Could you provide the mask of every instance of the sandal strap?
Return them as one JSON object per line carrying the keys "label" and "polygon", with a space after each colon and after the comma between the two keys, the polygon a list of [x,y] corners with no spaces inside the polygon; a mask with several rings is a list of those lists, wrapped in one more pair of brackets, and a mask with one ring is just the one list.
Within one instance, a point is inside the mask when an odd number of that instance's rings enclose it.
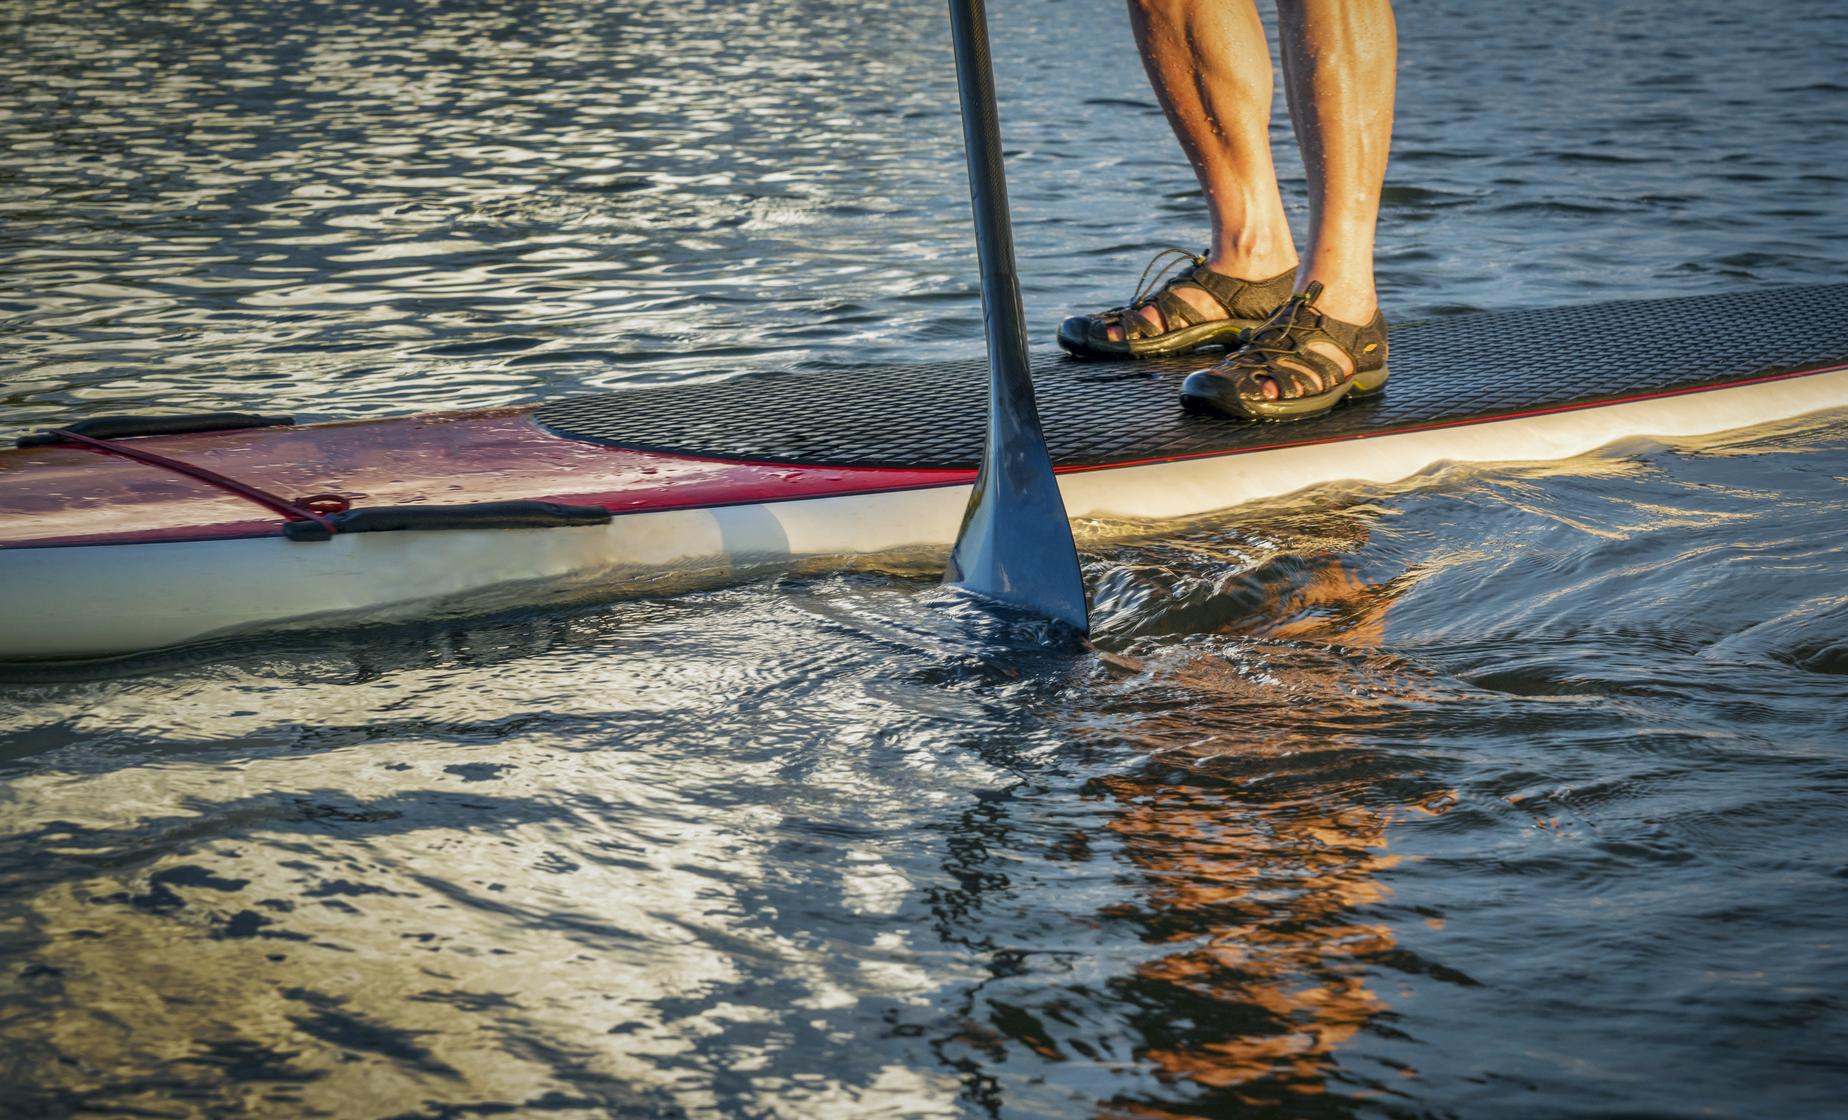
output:
{"label": "sandal strap", "polygon": [[1106,342],[1108,328],[1112,326],[1121,326],[1125,339],[1139,337],[1132,332],[1137,330],[1140,317],[1129,313],[1129,308],[1114,308],[1090,314],[1085,318],[1086,330],[1089,341],[1094,344]]}
{"label": "sandal strap", "polygon": [[1185,282],[1203,289],[1217,301],[1231,318],[1265,319],[1289,298],[1294,285],[1296,271],[1294,267],[1265,280],[1247,280],[1214,271],[1201,264],[1186,277]]}
{"label": "sandal strap", "polygon": [[1157,292],[1152,302],[1161,313],[1168,331],[1191,326],[1214,320],[1221,317],[1202,314],[1177,293],[1177,289],[1190,285],[1184,280],[1174,280]]}
{"label": "sandal strap", "polygon": [[1317,324],[1318,331],[1342,349],[1354,361],[1356,372],[1366,372],[1385,365],[1386,322],[1382,314],[1378,310],[1366,324],[1352,324],[1321,315]]}

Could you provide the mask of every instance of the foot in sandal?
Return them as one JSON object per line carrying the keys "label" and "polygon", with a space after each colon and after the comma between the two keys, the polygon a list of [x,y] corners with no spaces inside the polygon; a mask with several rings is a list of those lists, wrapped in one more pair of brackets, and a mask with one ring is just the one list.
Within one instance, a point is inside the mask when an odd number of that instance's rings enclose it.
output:
{"label": "foot in sandal", "polygon": [[1334,319],[1317,307],[1324,291],[1320,282],[1313,282],[1276,311],[1266,323],[1244,335],[1238,347],[1216,366],[1189,374],[1181,390],[1182,403],[1189,409],[1260,421],[1294,421],[1322,415],[1347,400],[1382,392],[1389,376],[1386,321],[1376,307],[1367,323],[1357,324]]}
{"label": "foot in sandal", "polygon": [[1058,344],[1074,356],[1095,358],[1154,357],[1190,352],[1212,344],[1230,344],[1243,329],[1259,325],[1288,297],[1295,283],[1295,268],[1263,280],[1245,280],[1209,269],[1206,257],[1172,248],[1160,251],[1145,269],[1135,295],[1122,307],[1066,319],[1058,329]]}

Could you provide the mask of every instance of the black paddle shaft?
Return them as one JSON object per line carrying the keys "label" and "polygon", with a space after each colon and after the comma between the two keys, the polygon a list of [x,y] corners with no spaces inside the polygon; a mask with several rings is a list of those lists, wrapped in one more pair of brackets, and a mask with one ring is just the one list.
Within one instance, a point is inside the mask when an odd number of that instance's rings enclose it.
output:
{"label": "black paddle shaft", "polygon": [[982,0],[948,0],[979,259],[990,378],[989,421],[981,469],[946,574],[945,580],[990,598],[1068,623],[1082,632],[1088,628],[1084,589],[1071,531],[1043,437],[1032,386],[1022,302],[1015,263],[986,18]]}
{"label": "black paddle shaft", "polygon": [[[1028,370],[1024,317],[1015,259],[990,48],[983,0],[949,0],[967,162],[978,253],[990,362],[1006,361],[1009,373]],[[1029,410],[1038,416],[1029,399]]]}

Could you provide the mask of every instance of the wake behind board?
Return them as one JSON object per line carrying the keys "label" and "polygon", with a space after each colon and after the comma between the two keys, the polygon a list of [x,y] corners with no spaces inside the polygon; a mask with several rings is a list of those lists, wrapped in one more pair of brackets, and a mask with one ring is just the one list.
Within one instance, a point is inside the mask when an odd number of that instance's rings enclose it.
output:
{"label": "wake behind board", "polygon": [[[713,578],[806,558],[947,547],[954,537],[983,439],[987,387],[981,362],[932,366],[842,367],[746,375],[724,383],[567,398],[540,407],[337,424],[168,434],[119,441],[280,495],[337,494],[352,505],[318,541],[269,510],[166,468],[63,445],[0,451],[0,659],[97,657],[304,620],[341,621],[447,610],[492,590],[643,586],[667,572]],[[1042,357],[1033,370],[1046,436],[1071,516],[1144,520],[1192,516],[1333,481],[1395,482],[1441,462],[1566,459],[1629,436],[1696,436],[1848,405],[1848,284],[1454,317],[1395,330],[1387,394],[1302,424],[1258,425],[1185,413],[1175,400],[1179,380],[1212,356],[1153,363],[1086,363]]]}

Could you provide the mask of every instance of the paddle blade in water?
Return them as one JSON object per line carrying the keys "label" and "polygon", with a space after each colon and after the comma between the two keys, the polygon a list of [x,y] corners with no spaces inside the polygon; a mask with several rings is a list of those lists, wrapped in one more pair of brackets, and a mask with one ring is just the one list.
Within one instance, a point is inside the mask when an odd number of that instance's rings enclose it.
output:
{"label": "paddle blade in water", "polygon": [[[945,574],[946,582],[995,600],[1041,614],[1088,633],[1085,595],[1073,539],[1047,453],[1032,412],[1030,385],[1020,384],[1029,400],[1025,425],[1018,414],[997,404],[981,469]],[[997,383],[993,388],[995,401],[1001,400],[1009,386]]]}

